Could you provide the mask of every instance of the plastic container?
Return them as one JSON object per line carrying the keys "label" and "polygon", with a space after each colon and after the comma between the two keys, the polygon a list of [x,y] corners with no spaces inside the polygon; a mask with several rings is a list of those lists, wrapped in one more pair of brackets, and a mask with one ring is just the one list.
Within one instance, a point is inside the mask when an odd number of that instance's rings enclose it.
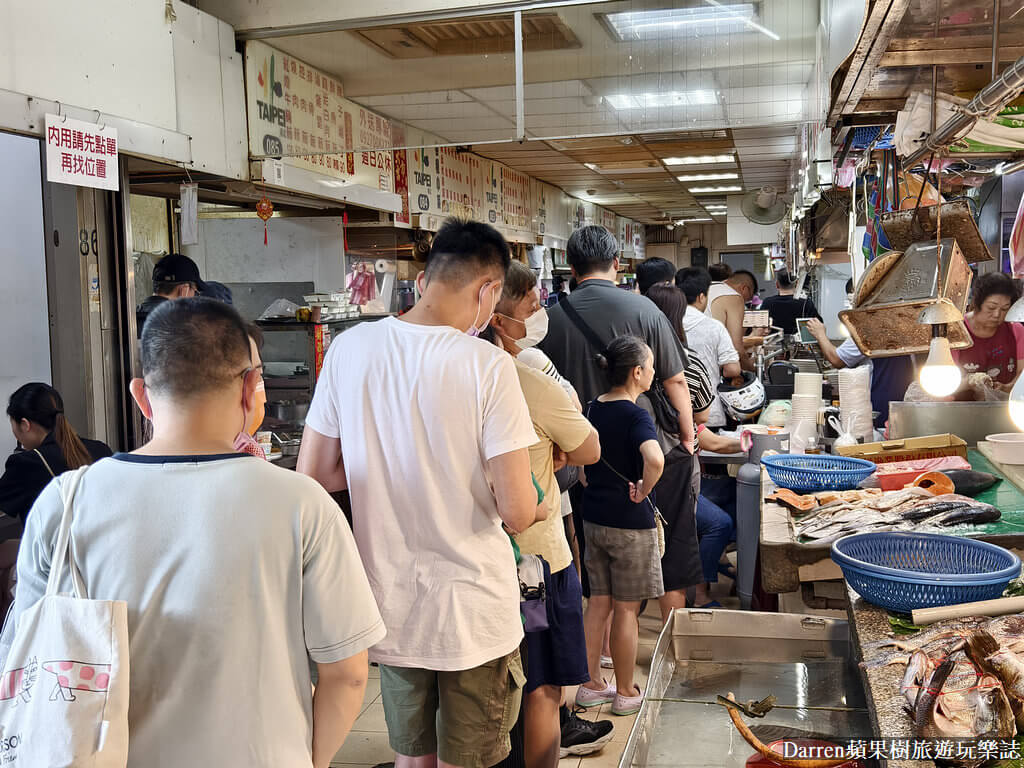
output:
{"label": "plastic container", "polygon": [[1009,465],[1024,465],[1024,433],[1000,433],[986,436],[986,440],[991,446],[991,456],[996,462]]}
{"label": "plastic container", "polygon": [[965,537],[908,532],[876,532],[846,536],[834,542],[831,552],[832,559],[842,570],[847,583],[868,602],[893,611],[908,613],[916,609],[994,599],[1001,596],[1010,581],[1020,576],[1022,563],[1016,555],[999,546]]}
{"label": "plastic container", "polygon": [[779,455],[761,458],[770,478],[777,486],[802,493],[831,490],[836,491],[853,489],[875,472],[877,466],[871,462],[859,459],[835,456]]}

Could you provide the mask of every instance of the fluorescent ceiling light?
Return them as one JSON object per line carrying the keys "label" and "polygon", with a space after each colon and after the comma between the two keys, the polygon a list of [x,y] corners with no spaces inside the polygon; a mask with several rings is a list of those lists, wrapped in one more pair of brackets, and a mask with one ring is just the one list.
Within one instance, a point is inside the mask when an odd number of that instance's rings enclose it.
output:
{"label": "fluorescent ceiling light", "polygon": [[[717,7],[702,6],[653,10],[629,11],[605,14],[604,18],[620,40],[669,38],[684,30],[713,25],[718,32],[734,31],[752,22],[755,16],[753,3],[736,3]],[[701,29],[705,34],[709,30]]]}
{"label": "fluorescent ceiling light", "polygon": [[723,172],[721,173],[703,173],[677,176],[678,180],[683,182],[709,181],[739,179],[738,173],[732,172]]}
{"label": "fluorescent ceiling light", "polygon": [[693,91],[671,91],[615,94],[604,97],[607,103],[617,110],[642,109],[681,106],[687,106],[710,105],[718,103],[717,94],[710,90],[695,90]]}
{"label": "fluorescent ceiling light", "polygon": [[666,165],[700,165],[723,164],[731,164],[735,163],[735,158],[733,154],[721,154],[717,155],[705,155],[661,158]]}
{"label": "fluorescent ceiling light", "polygon": [[695,218],[691,219],[681,219],[676,221],[676,225],[682,225],[690,223],[699,223],[710,222],[713,220],[710,218]]}
{"label": "fluorescent ceiling light", "polygon": [[723,193],[730,192],[739,192],[743,190],[742,186],[711,186],[709,187],[690,187],[689,192],[693,194]]}
{"label": "fluorescent ceiling light", "polygon": [[736,21],[740,21],[748,27],[761,33],[776,41],[780,41],[780,36],[772,31],[757,23],[753,19],[753,13],[747,16],[737,10],[736,6],[732,5],[724,5],[716,0],[703,0],[709,5],[717,9],[730,18]]}
{"label": "fluorescent ceiling light", "polygon": [[584,166],[589,169],[593,171],[598,171],[599,169],[597,165],[593,163],[584,163]]}

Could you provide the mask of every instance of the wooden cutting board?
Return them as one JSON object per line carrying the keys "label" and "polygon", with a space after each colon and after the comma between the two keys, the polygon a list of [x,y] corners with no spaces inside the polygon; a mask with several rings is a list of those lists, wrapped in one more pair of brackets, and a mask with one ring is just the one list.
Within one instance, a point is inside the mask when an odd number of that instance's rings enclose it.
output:
{"label": "wooden cutting board", "polygon": [[993,448],[992,444],[986,441],[980,441],[977,446],[978,451],[1005,477],[1017,486],[1018,489],[1024,491],[1024,465],[1012,465],[1000,463],[993,458]]}

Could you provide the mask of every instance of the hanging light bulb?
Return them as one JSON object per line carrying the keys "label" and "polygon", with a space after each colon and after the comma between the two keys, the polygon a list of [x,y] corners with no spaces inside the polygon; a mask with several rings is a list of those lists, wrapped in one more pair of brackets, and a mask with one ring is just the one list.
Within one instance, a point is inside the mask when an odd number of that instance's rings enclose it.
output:
{"label": "hanging light bulb", "polygon": [[941,397],[953,394],[960,386],[962,379],[961,371],[954,361],[951,352],[949,341],[944,335],[944,326],[933,326],[933,329],[943,328],[942,336],[932,330],[935,334],[930,343],[929,354],[925,363],[920,372],[920,383],[923,389],[932,396]]}
{"label": "hanging light bulb", "polygon": [[962,374],[952,357],[950,345],[947,335],[947,325],[963,320],[963,315],[949,299],[943,298],[922,310],[917,322],[931,326],[932,338],[930,344],[928,357],[920,372],[919,380],[923,389],[932,396],[941,397],[953,394],[959,387],[962,380]]}

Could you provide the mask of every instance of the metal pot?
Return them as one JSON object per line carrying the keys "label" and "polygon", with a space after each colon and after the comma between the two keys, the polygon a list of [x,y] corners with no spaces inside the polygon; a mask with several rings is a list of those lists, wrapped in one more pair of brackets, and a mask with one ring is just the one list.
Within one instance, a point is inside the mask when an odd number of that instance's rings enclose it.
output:
{"label": "metal pot", "polygon": [[301,439],[283,439],[276,434],[272,434],[272,438],[279,444],[281,451],[283,457],[297,456],[301,445]]}
{"label": "metal pot", "polygon": [[309,402],[283,401],[277,401],[273,402],[268,402],[266,406],[266,414],[271,418],[283,422],[303,426],[309,407]]}

